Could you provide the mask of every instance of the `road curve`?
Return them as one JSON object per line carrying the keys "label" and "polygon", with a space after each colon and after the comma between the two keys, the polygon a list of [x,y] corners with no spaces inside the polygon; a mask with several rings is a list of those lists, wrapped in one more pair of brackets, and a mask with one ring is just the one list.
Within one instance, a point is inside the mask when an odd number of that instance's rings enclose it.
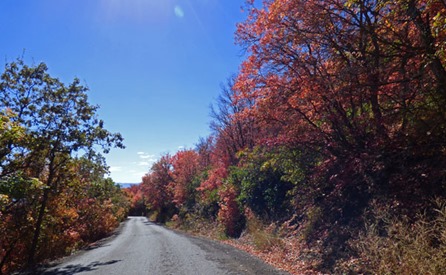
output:
{"label": "road curve", "polygon": [[65,259],[56,265],[38,272],[38,274],[52,275],[57,274],[67,275],[72,274],[102,274],[110,275],[153,274],[157,275],[170,274],[198,275],[219,274],[289,274],[277,270],[246,253],[229,246],[205,239],[187,236],[170,230],[150,222],[145,217],[131,217],[122,224],[120,229],[115,236],[87,250]]}

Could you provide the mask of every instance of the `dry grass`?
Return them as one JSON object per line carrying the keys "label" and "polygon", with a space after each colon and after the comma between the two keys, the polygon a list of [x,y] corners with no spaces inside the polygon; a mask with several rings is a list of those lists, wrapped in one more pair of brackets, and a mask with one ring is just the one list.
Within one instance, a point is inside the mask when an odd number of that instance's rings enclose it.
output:
{"label": "dry grass", "polygon": [[291,274],[319,274],[314,270],[314,266],[312,261],[307,259],[306,256],[309,249],[303,240],[297,236],[295,226],[290,226],[291,221],[279,225],[275,224],[265,225],[249,210],[244,213],[247,219],[246,229],[240,238],[227,240],[225,242],[260,258],[264,261],[277,268],[288,272]]}
{"label": "dry grass", "polygon": [[287,223],[282,224],[278,226],[274,224],[269,225],[265,225],[249,211],[245,214],[247,218],[246,230],[242,234],[240,238],[236,239],[225,237],[223,228],[215,222],[211,222],[198,216],[188,215],[183,219],[175,219],[167,224],[170,227],[186,231],[189,233],[221,241],[258,257],[276,268],[287,271],[291,274],[318,274],[312,270],[311,260],[310,262],[299,252],[308,250],[301,238],[296,237],[295,228]]}
{"label": "dry grass", "polygon": [[176,215],[170,221],[166,222],[166,226],[171,228],[180,230],[185,231],[193,235],[204,236],[213,239],[227,239],[227,237],[224,237],[224,231],[222,227],[215,221],[211,221],[204,218],[198,215],[187,213],[184,218],[181,218]]}
{"label": "dry grass", "polygon": [[277,227],[273,224],[267,227],[248,209],[245,214],[247,218],[246,229],[244,235],[248,234],[254,245],[257,250],[262,251],[268,251],[275,247],[283,247],[283,242],[280,237],[277,233]]}
{"label": "dry grass", "polygon": [[384,222],[384,230],[379,230],[377,224],[371,224],[367,226],[367,230],[361,235],[359,239],[353,242],[353,246],[357,248],[360,256],[358,263],[361,263],[358,267],[364,272],[376,274],[445,274],[446,270],[446,203],[437,202],[436,216],[432,219],[428,219],[426,215],[420,215],[418,220],[413,223],[409,223],[405,218],[395,219],[388,219],[384,216],[381,221]]}
{"label": "dry grass", "polygon": [[301,238],[289,236],[280,239],[280,245],[268,245],[268,249],[258,249],[258,244],[255,244],[254,239],[259,238],[249,234],[244,234],[240,239],[231,239],[224,242],[245,251],[252,255],[254,255],[261,259],[265,262],[277,268],[288,272],[291,274],[299,275],[304,274],[320,274],[313,268],[317,265],[313,261],[306,258],[306,254],[310,250],[307,245],[303,242]]}

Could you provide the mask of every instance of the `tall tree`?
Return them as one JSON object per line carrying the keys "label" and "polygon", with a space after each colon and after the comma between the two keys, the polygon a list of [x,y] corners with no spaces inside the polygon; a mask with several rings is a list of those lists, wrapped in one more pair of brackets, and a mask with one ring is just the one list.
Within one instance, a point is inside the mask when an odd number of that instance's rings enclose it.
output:
{"label": "tall tree", "polygon": [[10,173],[10,167],[16,171],[20,168],[28,171],[28,176],[41,179],[45,186],[43,193],[39,201],[40,205],[34,226],[34,232],[31,244],[29,248],[28,265],[31,266],[35,264],[35,256],[39,243],[39,239],[46,212],[47,205],[51,196],[56,196],[62,187],[64,175],[71,159],[74,154],[83,154],[90,158],[97,156],[97,147],[101,147],[103,152],[107,153],[112,146],[123,147],[122,138],[119,134],[110,133],[103,126],[103,122],[95,117],[98,107],[90,104],[87,97],[88,88],[81,85],[78,79],[67,85],[47,73],[47,66],[43,63],[33,66],[27,66],[21,59],[6,65],[4,72],[1,76],[0,89],[0,110],[7,110],[15,114],[10,120],[26,129],[27,142],[18,148],[13,148],[12,144],[9,144],[9,158],[20,158],[20,162],[15,162],[13,166],[5,167],[2,173]]}
{"label": "tall tree", "polygon": [[[346,225],[354,221],[374,197],[386,203],[391,200],[398,201],[398,211],[417,212],[413,210],[425,207],[432,196],[446,196],[445,168],[446,100],[444,91],[446,75],[445,35],[444,20],[446,13],[444,1],[408,0],[397,1],[359,0],[292,0],[267,0],[258,5],[248,4],[249,14],[246,21],[238,25],[237,41],[246,48],[248,56],[242,64],[234,86],[234,100],[249,100],[254,103],[241,112],[241,117],[254,118],[268,144],[278,144],[306,152],[317,160],[305,177],[305,184],[294,190],[299,197],[295,201],[305,200],[307,205],[316,205],[322,212],[320,225],[336,223]],[[326,230],[332,234],[332,240],[339,239],[334,228],[317,226],[318,230]],[[304,188],[305,193],[297,189]]]}
{"label": "tall tree", "polygon": [[432,27],[435,17],[444,12],[444,3],[421,1],[346,1],[342,0],[318,1],[277,1],[266,1],[261,9],[252,8],[247,21],[239,25],[237,34],[239,42],[247,47],[250,56],[243,64],[235,85],[238,94],[235,98],[254,99],[254,108],[248,108],[259,118],[281,123],[284,129],[282,136],[293,134],[297,140],[311,144],[314,140],[324,141],[333,154],[340,154],[340,150],[359,151],[382,143],[384,139],[400,134],[407,134],[408,121],[414,119],[423,120],[418,113],[428,108],[436,108],[438,115],[442,114],[444,96],[443,87],[446,74],[444,68],[445,58],[440,47],[442,43],[433,35]]}
{"label": "tall tree", "polygon": [[446,76],[443,44],[444,28],[437,27],[439,18],[444,18],[445,6],[442,1],[379,1],[369,0],[353,1],[349,0],[305,1],[268,0],[259,8],[251,6],[247,21],[238,25],[237,40],[248,49],[249,56],[243,63],[234,87],[236,100],[251,100],[255,102],[243,112],[246,117],[255,117],[257,121],[273,141],[290,144],[299,144],[330,157],[333,163],[360,164],[354,170],[363,170],[363,181],[373,185],[375,176],[368,176],[395,164],[381,159],[386,153],[406,154],[408,148],[415,149],[417,144],[426,144],[424,156],[437,154],[445,147],[443,138],[446,128],[444,82]]}
{"label": "tall tree", "polygon": [[168,154],[163,156],[156,162],[152,166],[149,173],[144,176],[142,184],[143,186],[144,196],[150,210],[156,212],[156,220],[159,222],[165,222],[167,218],[170,218],[171,213],[174,209],[173,196],[173,189],[172,184],[173,180],[172,173],[172,157]]}
{"label": "tall tree", "polygon": [[240,150],[247,148],[252,148],[255,135],[255,126],[251,117],[240,117],[239,115],[244,109],[252,106],[251,101],[246,99],[236,101],[234,97],[235,93],[233,89],[234,82],[234,78],[229,78],[226,85],[222,85],[220,94],[215,105],[211,107],[211,114],[212,120],[210,124],[210,127],[213,131],[216,138],[215,141],[215,148],[214,153],[219,154],[218,158],[225,161],[227,165],[232,165],[236,163],[236,153]]}
{"label": "tall tree", "polygon": [[173,193],[174,201],[177,207],[181,209],[181,206],[191,207],[195,200],[195,190],[196,186],[194,181],[198,174],[199,170],[199,157],[198,153],[193,150],[181,150],[175,154],[172,158],[172,166],[173,170],[172,174],[173,182]]}

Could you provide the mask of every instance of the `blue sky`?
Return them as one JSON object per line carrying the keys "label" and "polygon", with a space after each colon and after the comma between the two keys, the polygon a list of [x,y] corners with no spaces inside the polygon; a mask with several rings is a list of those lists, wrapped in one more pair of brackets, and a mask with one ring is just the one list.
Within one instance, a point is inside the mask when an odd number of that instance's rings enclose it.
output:
{"label": "blue sky", "polygon": [[209,105],[213,103],[220,91],[220,84],[237,71],[242,59],[240,47],[234,44],[234,34],[237,22],[241,22],[247,14],[240,12],[245,0],[29,0],[0,0],[0,32],[1,36],[0,53],[3,63],[12,61],[24,53],[24,59],[29,63],[46,62],[51,75],[67,83],[77,76],[89,89],[90,103],[100,105],[99,117],[103,119],[108,130],[122,133],[127,148],[123,150],[114,149],[106,157],[114,182],[140,182],[142,177],[161,154],[174,153],[180,148],[192,148],[199,138],[209,135]]}

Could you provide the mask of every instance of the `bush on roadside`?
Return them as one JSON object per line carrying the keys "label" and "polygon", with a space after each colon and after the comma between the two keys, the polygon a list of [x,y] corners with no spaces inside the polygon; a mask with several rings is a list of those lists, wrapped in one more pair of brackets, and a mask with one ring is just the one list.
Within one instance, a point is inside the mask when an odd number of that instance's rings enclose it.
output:
{"label": "bush on roadside", "polygon": [[260,251],[266,251],[270,250],[274,247],[280,247],[284,244],[281,238],[282,237],[277,234],[276,225],[272,224],[269,226],[265,226],[261,220],[256,216],[251,209],[247,208],[245,211],[246,221],[246,227],[245,234],[249,235],[256,249]]}
{"label": "bush on roadside", "polygon": [[442,201],[437,200],[434,210],[435,214],[432,218],[426,214],[421,214],[414,222],[405,217],[389,217],[388,212],[382,213],[376,213],[378,219],[374,222],[367,225],[365,230],[356,241],[352,241],[352,245],[357,251],[359,255],[359,261],[355,262],[357,271],[378,274],[443,274],[446,269],[446,201]]}

